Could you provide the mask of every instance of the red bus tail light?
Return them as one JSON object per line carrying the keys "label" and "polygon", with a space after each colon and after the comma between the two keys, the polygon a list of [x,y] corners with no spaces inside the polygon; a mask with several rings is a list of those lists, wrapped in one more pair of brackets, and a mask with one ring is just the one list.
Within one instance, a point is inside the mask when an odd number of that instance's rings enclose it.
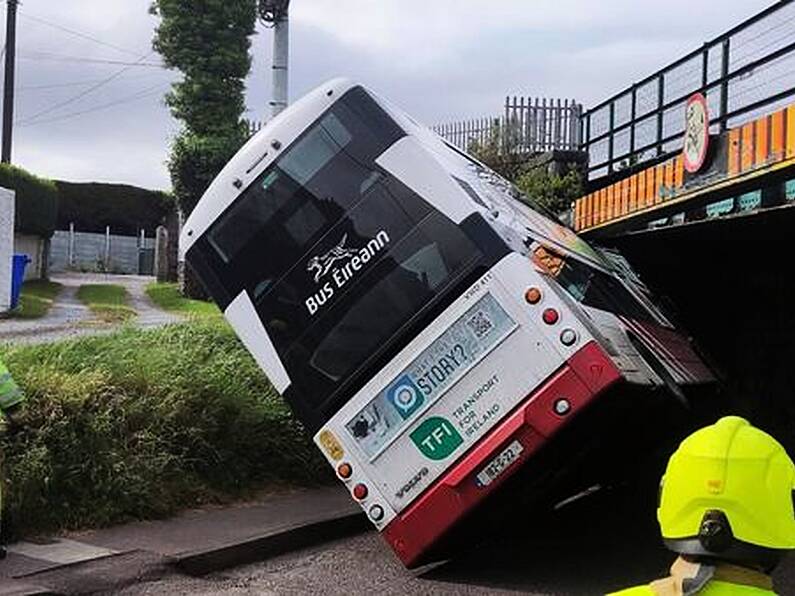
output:
{"label": "red bus tail light", "polygon": [[355,485],[353,489],[353,494],[354,498],[360,501],[365,499],[369,492],[368,488],[364,484],[360,483]]}
{"label": "red bus tail light", "polygon": [[548,308],[544,310],[542,317],[544,322],[549,325],[553,325],[558,322],[559,318],[559,314],[554,308]]}

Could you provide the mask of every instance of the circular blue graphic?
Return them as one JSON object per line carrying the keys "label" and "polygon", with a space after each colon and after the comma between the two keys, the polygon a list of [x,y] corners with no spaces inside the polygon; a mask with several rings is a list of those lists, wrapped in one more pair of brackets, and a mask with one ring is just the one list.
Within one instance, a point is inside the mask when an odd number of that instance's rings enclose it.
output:
{"label": "circular blue graphic", "polygon": [[395,405],[402,410],[408,410],[414,407],[416,404],[418,397],[416,390],[413,386],[407,385],[401,385],[395,389]]}
{"label": "circular blue graphic", "polygon": [[410,376],[405,373],[395,381],[386,391],[388,401],[392,404],[403,419],[407,419],[416,411],[423,406],[425,399],[422,393]]}

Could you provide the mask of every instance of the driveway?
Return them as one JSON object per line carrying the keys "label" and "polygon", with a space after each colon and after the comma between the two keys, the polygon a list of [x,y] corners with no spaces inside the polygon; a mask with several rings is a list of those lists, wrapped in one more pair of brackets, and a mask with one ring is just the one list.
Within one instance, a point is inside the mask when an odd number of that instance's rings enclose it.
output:
{"label": "driveway", "polygon": [[111,332],[119,326],[104,324],[96,319],[89,309],[78,300],[76,295],[79,287],[86,284],[109,284],[120,285],[126,288],[130,296],[129,306],[137,312],[138,316],[131,324],[143,328],[152,328],[185,320],[179,315],[164,311],[155,306],[145,294],[145,287],[156,278],[145,276],[118,275],[91,273],[63,273],[51,276],[52,281],[62,284],[63,287],[47,315],[39,319],[25,320],[8,319],[0,320],[0,343],[44,343],[86,335],[92,335]]}

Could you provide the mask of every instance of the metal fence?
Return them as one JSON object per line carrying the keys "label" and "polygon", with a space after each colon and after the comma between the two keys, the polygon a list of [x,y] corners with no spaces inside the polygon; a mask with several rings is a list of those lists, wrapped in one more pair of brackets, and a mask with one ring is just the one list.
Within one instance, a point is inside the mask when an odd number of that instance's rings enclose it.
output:
{"label": "metal fence", "polygon": [[76,232],[73,228],[55,232],[51,240],[49,265],[50,271],[57,272],[71,270],[128,274],[153,275],[154,269],[155,238],[146,238],[143,232],[138,236],[124,236],[111,234],[109,229],[105,234],[99,233]]}
{"label": "metal fence", "polygon": [[503,154],[526,155],[542,153],[553,150],[578,150],[581,144],[580,133],[581,129],[580,122],[582,106],[573,100],[520,97],[506,97],[504,108],[504,113],[501,117],[472,119],[433,126],[433,130],[451,143],[463,150],[469,150],[475,145],[483,147],[491,147]]}
{"label": "metal fence", "polygon": [[254,121],[246,120],[245,123],[249,137],[253,136],[257,133],[263,128],[264,124],[262,121]]}
{"label": "metal fence", "polygon": [[707,99],[710,114],[711,132],[715,134],[784,105],[795,92],[795,5],[792,0],[782,0],[690,53],[588,110],[582,116],[582,149],[589,154],[589,177],[595,179],[636,163],[680,152],[684,133],[684,106],[690,96],[700,90]]}

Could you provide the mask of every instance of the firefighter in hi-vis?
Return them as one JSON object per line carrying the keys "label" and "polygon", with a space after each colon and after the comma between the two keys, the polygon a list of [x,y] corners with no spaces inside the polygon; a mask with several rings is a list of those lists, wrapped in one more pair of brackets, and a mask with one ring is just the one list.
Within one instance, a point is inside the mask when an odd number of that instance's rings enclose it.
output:
{"label": "firefighter in hi-vis", "polygon": [[[14,423],[12,415],[24,400],[24,395],[13,379],[5,364],[0,360],[0,433],[4,433],[8,426]],[[0,449],[0,559],[5,557],[5,552],[2,528],[3,488],[3,453]]]}
{"label": "firefighter in hi-vis", "polygon": [[683,441],[671,458],[661,484],[660,499],[657,515],[666,547],[680,555],[672,567],[670,577],[613,594],[627,596],[667,596],[682,595],[717,596],[774,595],[771,573],[788,550],[795,549],[795,513],[793,509],[795,482],[795,466],[783,447],[773,438],[741,418],[730,416],[696,432]]}

